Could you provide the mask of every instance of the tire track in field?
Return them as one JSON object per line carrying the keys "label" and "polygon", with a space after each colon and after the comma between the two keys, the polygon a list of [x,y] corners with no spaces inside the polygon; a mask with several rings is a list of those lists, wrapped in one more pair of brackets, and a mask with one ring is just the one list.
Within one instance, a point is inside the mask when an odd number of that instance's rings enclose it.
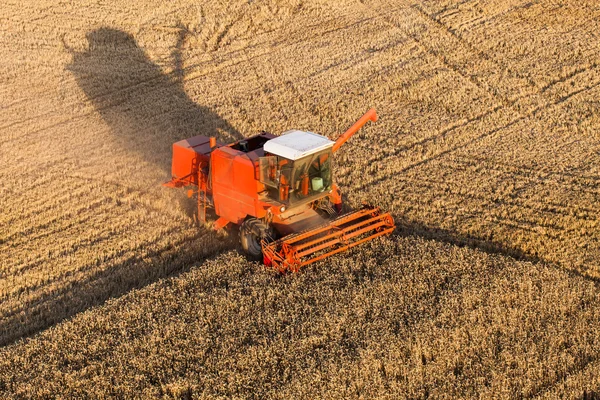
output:
{"label": "tire track in field", "polygon": [[[26,123],[35,120],[46,117],[50,115],[55,114],[58,112],[54,110],[51,111],[47,111],[33,116],[29,116],[23,119],[14,121],[2,126],[0,126],[0,131],[8,130],[9,129]],[[23,101],[27,101],[30,99],[23,99]]]}
{"label": "tire track in field", "polygon": [[[443,148],[432,156],[403,167],[400,162],[398,167],[393,166],[385,170],[385,173],[375,173],[375,178],[357,187],[351,185],[353,192],[361,192],[377,190],[376,187],[380,187],[391,179],[390,176],[394,177],[405,173],[410,170],[440,158],[454,151],[468,147],[474,143],[494,134],[495,133],[514,125],[526,119],[536,115],[544,110],[553,106],[559,105],[563,102],[579,94],[593,89],[599,86],[600,82],[582,89],[572,92],[568,95],[564,96],[566,99],[561,99],[534,110],[527,115],[519,117],[473,138],[464,143],[449,147]],[[589,277],[589,274],[581,273],[582,276]]]}
{"label": "tire track in field", "polygon": [[[516,229],[521,231],[526,230],[537,236],[542,236],[560,241],[562,233],[567,232],[577,233],[579,237],[585,237],[596,242],[597,237],[592,231],[585,234],[579,234],[580,229],[587,223],[597,221],[588,217],[583,217],[572,215],[567,211],[549,210],[543,203],[531,204],[514,199],[502,200],[492,200],[484,195],[467,193],[447,187],[441,183],[435,184],[425,179],[400,179],[397,181],[410,183],[412,189],[427,189],[433,193],[443,191],[443,195],[449,197],[455,201],[446,201],[440,213],[444,216],[460,216],[460,220],[465,223],[469,217],[476,219],[481,225],[494,227],[500,224],[509,227],[512,232]],[[403,197],[403,202],[412,204],[412,208],[421,208],[422,212],[433,212],[430,203],[435,201],[435,197],[414,196],[417,202],[424,205],[419,207],[410,202],[408,197]],[[516,216],[507,216],[502,213],[511,208],[530,212],[532,213]],[[490,241],[489,234],[477,234],[474,238],[484,241]],[[540,218],[546,216],[551,222],[541,222]],[[476,205],[476,207],[465,209],[465,205]],[[467,234],[472,237],[471,233]]]}
{"label": "tire track in field", "polygon": [[[537,84],[530,78],[524,78],[502,66],[498,61],[481,50],[478,49],[465,39],[458,33],[444,24],[441,20],[430,14],[418,3],[411,6],[419,12],[419,14],[436,27],[447,35],[455,39],[465,51],[471,54],[475,54],[479,58],[494,65],[497,72],[501,71],[503,75],[513,76],[513,78],[526,81],[529,86],[533,87],[537,87]],[[493,88],[493,93],[498,95],[507,106],[516,102],[512,101],[505,96],[498,94],[498,89],[496,88],[487,81],[486,85]],[[467,78],[474,83],[479,81],[471,75]]]}
{"label": "tire track in field", "polygon": [[[21,99],[14,100],[8,103],[9,104],[4,104],[0,105],[0,110],[2,110],[9,109],[13,107],[21,104],[28,101],[30,99],[28,98],[19,98]],[[5,86],[5,92],[7,88]],[[3,92],[1,91],[0,91],[1,94]],[[5,94],[4,92],[3,95]]]}
{"label": "tire track in field", "polygon": [[[373,64],[378,57],[384,58],[389,54],[379,51],[373,52],[365,51],[359,55],[351,54],[341,60],[326,65],[321,68],[302,77],[297,78],[292,81],[287,81],[283,78],[278,77],[270,83],[264,84],[260,91],[268,93],[268,99],[271,109],[279,111],[284,117],[287,104],[283,99],[290,101],[294,101],[297,99],[289,99],[288,93],[291,86],[293,92],[297,94],[297,98],[310,97],[306,91],[302,93],[296,88],[305,83],[310,83],[310,87],[321,87],[320,84],[326,85],[328,81],[331,82],[331,75],[338,75],[343,72],[358,68],[360,66]],[[399,62],[393,58],[386,63],[381,62],[376,70],[365,77],[356,75],[354,80],[346,80],[343,84],[346,91],[360,86],[364,86],[364,83],[373,77],[380,76],[382,72],[391,70],[409,61],[417,60],[419,56],[415,56],[407,60]],[[390,51],[407,42],[407,38],[403,37],[392,42],[384,47],[384,51]],[[308,112],[313,115],[317,115],[316,104],[307,104],[303,102],[304,106],[308,108]],[[257,81],[262,81],[261,75],[255,69],[255,74]],[[252,96],[253,93],[246,93],[246,96]],[[241,107],[236,105],[234,106],[239,109]],[[286,115],[285,119],[290,119]]]}
{"label": "tire track in field", "polygon": [[446,127],[436,134],[397,148],[390,152],[369,159],[369,162],[379,163],[392,157],[397,157],[406,152],[420,146],[426,146],[430,143],[442,140],[456,130],[481,121],[485,118],[503,109],[503,106],[497,106],[481,113],[472,118],[467,119],[464,121],[453,124],[448,127]]}
{"label": "tire track in field", "polygon": [[[467,60],[474,59],[476,64],[481,64],[485,62],[492,64],[495,68],[488,67],[485,69],[497,72],[499,67],[504,74],[513,75],[514,79],[523,80],[523,78],[510,74],[493,59],[483,52],[477,49],[466,40],[454,32],[440,21],[431,15],[418,3],[413,3],[409,9],[415,10],[418,17],[425,22],[427,28],[426,32],[436,36],[446,36],[454,41],[453,45],[450,50],[439,51],[435,49],[431,45],[427,45],[424,36],[410,32],[388,17],[384,16],[385,21],[389,24],[401,30],[421,47],[425,52],[430,54],[436,59],[463,79],[470,82],[484,92],[488,93],[492,98],[496,98],[505,106],[512,106],[518,100],[511,100],[507,97],[501,94],[498,88],[487,80],[482,83],[479,79],[465,71],[461,64],[467,64],[466,61],[459,62],[450,58],[464,58]],[[462,54],[467,55],[467,57],[461,57]],[[435,29],[442,34],[434,32]]]}
{"label": "tire track in field", "polygon": [[[576,180],[586,180],[595,181],[594,185],[600,182],[600,177],[596,176],[575,176],[575,174],[563,171],[559,172],[550,170],[542,171],[530,167],[522,166],[512,165],[493,159],[487,159],[483,157],[479,157],[468,155],[463,155],[459,158],[455,158],[452,160],[454,164],[462,164],[467,166],[478,165],[483,169],[497,171],[508,177],[520,176],[527,180],[527,185],[545,182],[549,182],[553,181],[550,177],[570,178],[569,183],[570,186],[577,186],[577,192],[588,192],[595,195],[600,195],[600,189],[592,190],[588,189],[591,184],[579,182]],[[581,168],[574,165],[569,171],[575,171]],[[475,164],[469,164],[467,160],[471,160]],[[515,190],[520,191],[525,188],[521,187]],[[592,211],[590,208],[588,211]]]}
{"label": "tire track in field", "polygon": [[[158,76],[147,80],[123,87],[117,91],[110,93],[121,92],[126,93],[128,89],[144,86],[150,87],[144,94],[145,95],[159,89],[151,86],[151,84],[154,80],[162,78]],[[96,111],[109,109],[112,107],[118,106],[119,102],[115,103],[113,103],[99,109],[89,111],[85,114],[71,118],[66,121],[57,123],[52,126],[53,127],[73,122],[95,112]],[[405,40],[401,39],[386,48],[386,50],[391,50],[395,46],[402,44]],[[109,93],[92,97],[92,99],[100,99],[109,95]],[[363,60],[366,60],[374,56],[371,54],[367,54]],[[383,68],[390,68],[395,66],[395,62]],[[31,132],[31,134],[35,134],[44,129],[44,128]],[[22,135],[16,139],[24,139]],[[305,77],[302,81],[309,79]],[[380,55],[378,51],[375,55]],[[342,62],[347,64],[347,60]],[[374,76],[377,73],[373,73]],[[210,73],[215,73],[214,71]]]}
{"label": "tire track in field", "polygon": [[445,14],[447,11],[452,10],[457,10],[461,6],[468,3],[472,2],[474,0],[461,0],[459,1],[451,2],[438,11],[435,12],[431,15],[435,18],[436,18],[442,14]]}
{"label": "tire track in field", "polygon": [[[480,140],[526,119],[537,115],[546,109],[556,106],[580,94],[594,89],[600,85],[600,81],[593,84],[572,92],[555,101],[540,107],[532,111],[527,115],[518,118],[486,132],[464,143],[454,146],[446,147],[432,156],[402,168],[401,163],[397,166],[393,166],[385,171],[385,176],[381,176],[380,171],[374,171],[375,179],[360,186],[361,187],[351,186],[354,192],[380,190],[384,191],[389,190],[382,186],[389,182],[390,176],[395,177],[419,166],[440,158],[456,150],[464,148]],[[585,269],[581,271],[573,271],[586,279],[590,279],[597,283],[596,272],[592,269]],[[481,243],[488,247],[489,241],[484,238],[475,238],[476,243]],[[498,246],[504,248],[507,244],[510,245],[511,241],[504,243],[491,243],[494,248]],[[595,231],[588,226],[584,226],[588,232],[584,234],[588,238]],[[512,228],[511,232],[515,229],[522,231],[526,228],[518,225]],[[536,235],[541,235],[538,230],[531,231]],[[590,241],[589,245],[593,246],[594,241]],[[560,269],[570,270],[567,266]],[[433,234],[437,239],[440,235]],[[515,251],[522,252],[518,247]],[[578,219],[581,223],[585,223],[580,219]],[[416,201],[418,204],[419,200],[417,197]],[[554,231],[555,227],[550,226]],[[513,254],[510,251],[506,254]],[[557,259],[553,255],[552,259]],[[571,256],[577,256],[578,253]]]}
{"label": "tire track in field", "polygon": [[[441,51],[434,49],[433,40],[429,40],[423,35],[412,35],[414,40],[416,41],[439,60],[463,79],[470,82],[474,85],[498,100],[503,106],[512,108],[516,113],[520,113],[519,104],[535,97],[540,93],[532,89],[537,86],[529,79],[525,79],[517,73],[508,73],[508,70],[487,54],[473,46],[464,38],[450,29],[441,21],[437,20],[424,10],[419,4],[414,4],[411,9],[416,10],[418,15],[425,23],[427,27],[426,33],[431,34],[433,38],[446,38],[440,41],[449,43],[449,45]],[[517,86],[528,90],[523,93],[522,89],[514,99],[507,94],[500,93],[507,89],[500,89],[496,84],[491,82],[490,78],[496,75],[508,76],[517,81],[522,82],[519,86],[514,83],[510,85],[510,90],[515,90]],[[487,73],[470,74],[464,67],[471,63],[481,66]]]}
{"label": "tire track in field", "polygon": [[577,68],[571,72],[564,75],[556,79],[549,82],[540,88],[540,92],[544,93],[551,89],[555,86],[559,84],[567,82],[567,81],[594,70],[598,67],[598,63],[593,62],[588,65],[581,67]]}
{"label": "tire track in field", "polygon": [[[490,130],[468,140],[467,142],[450,147],[445,148],[437,152],[431,156],[402,168],[394,173],[404,173],[410,170],[431,162],[442,157],[458,150],[463,149],[492,135],[498,132],[515,125],[518,123],[528,119],[534,117],[541,112],[554,106],[557,106],[580,94],[594,89],[600,86],[600,81],[593,84],[565,95],[556,100],[539,107],[528,113]],[[447,134],[458,129],[482,120],[480,117],[467,124],[462,124],[450,130]],[[500,107],[498,111],[504,111],[505,107]],[[436,140],[428,141],[435,145]],[[410,146],[405,151],[409,150],[415,146]],[[362,186],[359,190],[365,189]]]}
{"label": "tire track in field", "polygon": [[519,10],[529,8],[534,5],[539,4],[541,0],[531,0],[529,1],[525,0],[520,4],[516,5],[509,8],[500,12],[487,17],[482,17],[466,21],[460,24],[457,29],[467,29],[471,26],[477,23],[481,25],[487,24],[496,20],[497,19],[512,13]]}
{"label": "tire track in field", "polygon": [[[62,202],[59,205],[65,208],[66,211],[61,214],[46,212],[52,216],[48,219],[36,218],[36,220],[43,219],[43,221],[36,224],[31,224],[32,220],[28,218],[25,230],[18,226],[12,233],[2,239],[4,243],[10,242],[14,246],[18,241],[17,239],[36,240],[40,236],[46,236],[47,232],[58,229],[62,226],[59,222],[67,220],[71,217],[79,215],[86,211],[93,213],[102,210],[102,205],[106,205],[109,198],[100,198],[73,209],[73,207],[64,207],[66,203]],[[36,217],[45,215],[44,214],[36,213]],[[79,201],[75,204],[81,204]]]}
{"label": "tire track in field", "polygon": [[[263,42],[259,44],[251,45],[241,49],[223,53],[218,52],[211,56],[211,59],[200,63],[192,63],[184,68],[182,72],[186,73],[205,66],[212,66],[213,70],[205,74],[198,77],[222,73],[223,69],[252,61],[263,56],[272,54],[282,48],[294,46],[333,32],[352,28],[373,18],[364,18],[354,23],[331,29],[326,30],[322,32],[317,31],[310,36],[291,42],[285,39],[277,40],[271,43],[267,43]],[[312,25],[292,33],[288,36],[295,37],[303,36],[299,33],[313,32],[313,29],[322,26],[326,26],[339,20],[338,18],[333,18]],[[99,96],[112,96],[120,92],[134,87],[138,84],[151,83],[154,79],[149,79],[147,82],[139,81],[133,84],[114,91],[105,93]],[[265,51],[249,58],[247,56],[247,50],[256,49],[258,53],[262,50]],[[165,74],[157,74],[156,79],[164,76],[174,78],[175,71]],[[64,102],[65,105],[71,108],[80,102],[76,100],[71,102]],[[172,56],[167,56],[155,61],[159,62],[165,62]],[[17,102],[31,101],[31,97],[18,99]],[[232,64],[224,64],[226,60],[231,60]],[[69,51],[68,45],[64,44],[65,48]],[[44,116],[49,114],[42,114],[38,117]],[[263,33],[257,37],[263,36]],[[88,99],[94,99],[94,96]]]}
{"label": "tire track in field", "polygon": [[[332,23],[338,22],[340,18],[332,18],[292,32],[284,38],[279,40],[276,37],[273,42],[262,42],[259,44],[251,45],[241,49],[223,53],[219,51],[213,55],[210,60],[198,63],[189,63],[183,70],[183,74],[188,74],[194,70],[207,66],[212,66],[212,69],[198,76],[186,77],[186,81],[206,76],[222,74],[223,70],[229,68],[238,66],[245,63],[250,63],[262,57],[286,50],[288,48],[302,44],[314,39],[338,32],[352,29],[365,23],[381,17],[367,17],[351,23],[334,28],[328,28],[321,32],[313,30],[318,27],[326,27]],[[126,85],[117,90],[88,98],[90,100],[94,100],[98,97],[103,96],[111,96],[143,84],[150,83],[162,78],[166,77],[174,79],[177,72],[170,72],[168,73],[158,74],[154,77],[141,81],[137,81],[130,85]],[[62,103],[69,107],[80,103],[77,101]],[[248,55],[247,51],[256,48],[257,54]],[[288,37],[300,37],[302,38],[291,42]],[[26,101],[30,100],[28,97],[17,101]],[[169,56],[165,56],[163,60],[169,59]],[[306,32],[312,33],[306,36]],[[47,113],[39,116],[47,116]],[[234,56],[238,56],[237,60]]]}
{"label": "tire track in field", "polygon": [[[558,233],[578,230],[581,226],[573,226],[572,221],[596,221],[588,217],[583,217],[571,214],[564,210],[546,210],[547,206],[543,203],[531,204],[515,199],[492,199],[488,196],[471,192],[467,193],[460,190],[454,189],[454,185],[444,182],[429,180],[425,178],[395,178],[399,182],[411,183],[411,189],[426,189],[425,193],[443,192],[445,196],[451,197],[454,201],[445,201],[443,208],[443,215],[455,215],[460,214],[463,221],[462,216],[476,217],[480,221],[496,224],[505,224],[513,228],[525,229],[542,236],[555,239],[559,238]],[[497,207],[515,208],[530,211],[533,213],[516,217],[509,217],[497,213]],[[420,195],[415,195],[415,200],[421,199],[423,212],[432,208],[429,203],[437,198],[432,195],[428,197]],[[547,214],[553,221],[546,223],[532,218]],[[471,200],[480,207],[464,209],[466,200]],[[403,202],[410,203],[405,196]],[[584,236],[593,236],[591,232]],[[562,221],[556,221],[557,216]],[[539,227],[545,228],[543,230],[537,229]],[[480,240],[487,240],[484,236]],[[411,207],[416,207],[413,202]],[[424,191],[419,190],[418,194]]]}
{"label": "tire track in field", "polygon": [[[537,82],[536,87],[540,88],[547,84],[547,79],[556,80],[555,74],[566,68],[573,69],[580,68],[581,61],[585,64],[586,59],[595,58],[598,63],[597,41],[589,35],[589,31],[597,31],[597,24],[589,24],[597,19],[597,10],[591,9],[589,4],[569,4],[546,1],[530,1],[507,11],[512,14],[495,24],[489,24],[462,30],[466,36],[486,47],[489,55],[500,63],[511,60],[512,53],[506,51],[505,46],[510,45],[522,50],[522,43],[534,57],[539,53],[536,47],[540,47],[541,57],[533,62],[531,58],[517,51],[515,63],[507,62],[520,73],[515,71],[518,76],[532,76],[531,81]],[[567,15],[570,8],[577,17],[565,18],[565,23],[570,27],[567,31],[554,23],[557,14]],[[550,39],[558,45],[552,54],[543,50],[544,39]],[[566,65],[553,62],[555,58],[560,58],[571,56]],[[534,21],[549,21],[545,26]],[[464,14],[475,13],[473,9]],[[495,47],[489,45],[496,43],[498,52]],[[496,39],[504,37],[504,42]],[[571,65],[574,58],[578,61]],[[548,61],[546,65],[539,61]],[[571,22],[576,18],[577,24]],[[584,13],[586,18],[580,18]],[[493,17],[499,18],[500,14]],[[552,46],[552,42],[547,43]],[[510,40],[507,44],[506,39]]]}
{"label": "tire track in field", "polygon": [[[51,162],[40,166],[48,172],[54,172],[51,174],[45,174],[41,175],[37,174],[33,174],[33,176],[29,176],[19,175],[15,173],[11,174],[9,171],[10,176],[5,176],[3,182],[10,186],[6,188],[8,193],[14,194],[15,192],[28,191],[36,187],[41,187],[55,183],[57,178],[54,174],[57,170],[52,170],[51,168],[59,164],[55,162]],[[37,198],[34,200],[30,200],[27,204],[29,209],[32,205],[36,205],[47,200],[42,198]],[[70,188],[63,186],[59,186],[57,189],[58,194],[61,194]],[[27,186],[22,185],[24,177],[28,178],[26,180]],[[17,188],[18,183],[22,184]],[[12,211],[12,208],[8,209]]]}
{"label": "tire track in field", "polygon": [[[140,200],[153,198],[157,193],[144,190],[137,190],[118,183],[103,180],[103,189],[111,186],[127,195],[120,200],[124,203],[130,203],[130,208],[122,208],[111,202],[112,197],[103,197],[92,203],[88,203],[78,208],[67,207],[67,211],[59,215],[53,212],[54,218],[42,222],[25,230],[17,230],[2,239],[2,244],[13,247],[21,243],[35,242],[37,246],[41,245],[40,240],[60,232],[62,237],[69,232],[69,228],[75,228],[79,225],[94,220],[103,219],[106,214],[102,211],[112,210],[111,219],[118,220],[129,215],[137,215],[135,210],[131,207],[140,207],[161,215],[170,214],[170,218],[176,226],[188,224],[180,213],[170,209],[166,211],[162,208]],[[60,257],[74,253],[80,247],[90,247],[98,242],[97,238],[75,243],[77,248],[73,248],[66,252],[61,252]],[[48,257],[27,263],[17,270],[11,270],[15,272],[21,272],[32,269],[46,262]],[[126,228],[115,231],[112,227],[109,232],[100,232],[97,237],[104,235],[106,239],[125,232]],[[78,178],[86,183],[87,178]],[[64,205],[64,201],[59,201],[59,205]],[[21,262],[17,260],[15,266]],[[82,191],[87,192],[88,187]],[[77,205],[82,202],[76,201]],[[119,215],[114,213],[120,211]]]}
{"label": "tire track in field", "polygon": [[[98,215],[102,216],[101,209],[113,209],[117,207],[112,202],[112,197],[103,191],[102,197],[91,203],[85,202],[85,196],[96,187],[105,190],[111,187],[115,188],[124,203],[130,202],[135,207],[139,206],[158,214],[170,214],[170,218],[174,221],[186,224],[185,220],[180,213],[170,209],[166,211],[159,206],[153,205],[151,201],[143,201],[155,197],[156,193],[149,190],[135,189],[123,184],[100,178],[94,180],[91,186],[88,177],[73,175],[65,175],[66,178],[76,181],[80,181],[87,185],[60,185],[67,194],[60,197],[52,196],[53,206],[49,208],[45,206],[42,214],[36,209],[47,203],[38,204],[36,208],[29,205],[28,209],[32,211],[27,215],[20,214],[7,224],[15,228],[12,233],[2,239],[2,243],[14,246],[17,239],[37,242],[42,238],[60,232],[64,233],[65,229],[76,225]],[[72,203],[84,204],[77,208],[67,207],[67,212],[56,214],[55,209],[64,206],[67,199]],[[36,225],[30,227],[30,220],[33,215],[44,220]],[[9,223],[19,220],[26,221],[27,229],[22,230],[20,226]],[[134,209],[127,209],[123,215],[130,213],[135,213]],[[46,220],[42,217],[49,214],[53,216],[50,220]],[[76,193],[70,188],[74,186],[80,187]],[[82,215],[79,219],[74,220],[70,217]],[[57,225],[61,220],[63,224]],[[102,207],[99,211],[98,206]]]}
{"label": "tire track in field", "polygon": [[[412,6],[428,23],[430,27],[435,27],[441,32],[441,36],[452,38],[455,42],[451,49],[462,46],[463,51],[456,51],[460,59],[460,54],[475,54],[477,59],[482,60],[494,66],[485,68],[501,76],[511,76],[512,78],[523,82],[522,87],[528,88],[525,94],[520,93],[516,98],[510,98],[499,93],[499,89],[489,81],[489,77],[493,74],[483,74],[479,73],[477,77],[473,76],[468,77],[477,80],[484,79],[485,85],[492,88],[492,93],[500,95],[506,106],[514,106],[515,111],[519,112],[521,106],[526,104],[527,101],[532,101],[539,96],[544,96],[545,92],[551,87],[597,67],[597,63],[593,62],[583,67],[577,67],[573,72],[569,73],[564,76],[556,78],[541,87],[531,78],[522,76],[520,73],[510,70],[499,62],[493,57],[477,48],[461,36],[456,29],[450,28],[444,24],[442,20],[429,13],[418,3]],[[516,6],[499,14],[510,13],[522,8],[528,8],[533,5],[539,3],[539,0]],[[457,70],[462,68],[457,64]],[[468,64],[465,60],[461,64]],[[434,33],[432,29],[429,33]],[[456,52],[453,50],[448,53]]]}
{"label": "tire track in field", "polygon": [[[445,54],[439,52],[424,44],[422,40],[415,35],[407,31],[404,32],[425,52],[429,54],[436,59],[443,65],[465,80],[470,82],[484,92],[488,93],[492,98],[496,98],[503,105],[508,105],[507,101],[497,93],[495,93],[488,88],[483,86],[481,83],[472,76],[468,75],[457,65],[449,61]],[[396,26],[399,27],[399,25],[392,23]]]}
{"label": "tire track in field", "polygon": [[[492,106],[489,110],[482,113],[464,122],[455,124],[444,130],[431,138],[426,138],[419,142],[409,146],[406,150],[444,138],[457,129],[482,120],[486,117],[501,110],[511,107],[518,115],[518,111],[514,107],[517,102],[536,95],[537,93],[521,95],[512,101],[503,96],[499,95],[498,89],[488,83],[486,83],[492,90],[482,85],[478,80],[464,72],[459,66],[449,62],[445,54],[439,53],[422,43],[416,35],[401,27],[397,23],[386,16],[379,14],[387,23],[403,32],[407,36],[413,40],[425,53],[428,53],[462,78],[470,82],[484,92],[488,93],[492,98],[496,98],[500,101],[499,105]],[[442,24],[437,22],[418,5],[413,5],[412,9],[416,9],[426,21],[429,21],[428,25],[431,26],[432,24],[444,27],[444,32],[449,30]],[[457,36],[459,45],[465,46],[468,43]],[[473,49],[464,51],[468,54],[473,54]],[[394,153],[399,154],[403,151],[394,150]],[[481,57],[477,58],[481,61]]]}
{"label": "tire track in field", "polygon": [[[156,191],[142,188],[135,188],[111,179],[101,178],[96,178],[95,181],[100,182],[105,186],[110,186],[132,198],[132,200],[125,197],[120,200],[124,202],[130,201],[151,211],[164,215],[168,215],[171,220],[184,223],[186,218],[182,218],[180,213],[171,208],[165,209],[153,203],[158,203],[158,201],[152,201],[156,196]],[[87,177],[74,174],[69,174],[70,178],[86,182],[89,181]],[[148,187],[154,187],[153,185]]]}
{"label": "tire track in field", "polygon": [[[46,129],[51,129],[74,122],[86,116],[93,114],[97,110],[91,110],[82,115],[74,116],[42,128],[31,131],[24,135],[19,135],[12,139],[17,140],[24,140],[33,135],[37,134]],[[158,79],[164,78],[163,74],[125,86],[116,91],[107,93],[88,99],[89,100],[101,99],[102,97],[121,92],[126,92],[131,89],[144,85],[150,85]],[[349,25],[332,29],[326,30],[324,34],[328,34],[342,30],[352,29],[354,27],[375,19],[375,17],[371,18],[364,18]],[[275,50],[260,54],[258,56],[249,58],[247,57],[237,63],[252,62],[255,57],[263,57],[276,51],[283,51],[283,48],[279,47]],[[208,76],[212,74],[220,73],[222,69],[232,67],[229,64],[224,66],[220,65],[212,71],[202,74],[201,76]],[[316,34],[291,43],[287,42],[285,47],[289,47],[306,41],[320,34]],[[16,122],[11,125],[24,123],[30,120],[34,120],[40,117],[47,116],[52,113],[46,113],[40,116],[31,117],[26,120]],[[193,77],[186,77],[185,82],[194,79],[200,76]],[[185,69],[195,68],[198,65],[193,65]],[[113,104],[106,107],[118,105],[119,104]],[[171,72],[170,76],[173,77]],[[324,24],[328,22],[327,20]]]}
{"label": "tire track in field", "polygon": [[[516,187],[511,190],[510,194],[501,196],[502,198],[496,199],[487,195],[477,195],[480,200],[486,200],[482,203],[489,202],[500,204],[514,205],[524,208],[529,208],[533,211],[544,213],[559,214],[566,218],[570,218],[583,221],[596,221],[596,216],[585,215],[575,214],[573,209],[568,206],[556,203],[538,203],[536,207],[523,201],[519,201],[517,197],[520,191],[525,187],[531,185],[549,183],[558,183],[557,181],[553,181],[549,178],[556,175],[551,172],[546,173],[538,172],[523,172],[523,170],[497,168],[498,166],[494,164],[473,164],[469,163],[462,158],[453,158],[451,163],[445,166],[446,170],[461,171],[467,173],[473,166],[477,165],[479,169],[486,171],[486,176],[488,171],[500,172],[500,175],[493,175],[494,178],[501,176],[507,178],[512,178],[510,185]],[[444,188],[444,191],[461,196],[473,194],[458,190],[452,190],[457,185],[452,181],[435,181],[431,179],[423,178],[419,178],[426,182],[436,182],[438,189]],[[577,209],[592,215],[595,215],[596,210],[591,208],[577,207]],[[410,178],[398,177],[395,179],[406,180],[415,179],[413,183],[418,184],[416,178]],[[571,181],[569,182],[568,191],[582,191],[579,189],[573,190]],[[514,177],[519,177],[520,181],[523,185],[519,187]],[[425,193],[433,193],[436,191],[429,191]],[[550,210],[544,210],[544,208],[553,208]],[[600,194],[600,192],[594,192],[594,194]],[[566,225],[563,229],[569,229]]]}
{"label": "tire track in field", "polygon": [[[567,385],[566,381],[574,375],[579,374],[583,372],[590,367],[599,364],[600,356],[596,355],[597,356],[588,356],[581,362],[569,368],[567,372],[558,377],[555,381],[539,387],[531,394],[531,398],[536,398],[538,399],[545,395],[550,393],[560,385],[561,383],[566,386]],[[589,397],[582,394],[581,400],[595,400],[600,394],[591,389],[589,392]],[[562,396],[555,393],[550,398],[565,398],[565,392]]]}

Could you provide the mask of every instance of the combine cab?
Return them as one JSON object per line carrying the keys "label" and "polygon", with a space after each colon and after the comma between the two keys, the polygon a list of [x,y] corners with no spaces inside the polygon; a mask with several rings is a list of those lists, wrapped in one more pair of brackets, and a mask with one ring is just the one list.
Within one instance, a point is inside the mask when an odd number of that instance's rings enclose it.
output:
{"label": "combine cab", "polygon": [[[281,271],[297,271],[301,267],[372,239],[393,232],[395,225],[390,214],[381,212],[378,208],[366,206],[359,210],[342,215],[342,196],[332,177],[332,161],[334,153],[369,120],[377,121],[376,111],[372,109],[334,142],[321,135],[297,130],[290,130],[279,136],[264,133],[226,145],[220,144],[213,138],[198,136],[173,144],[172,179],[164,185],[170,187],[195,186],[198,202],[198,219],[205,221],[207,208],[213,208],[218,218],[214,224],[215,229],[220,229],[231,223],[239,225],[241,245],[249,256]],[[195,190],[189,190],[188,195],[192,195]]]}

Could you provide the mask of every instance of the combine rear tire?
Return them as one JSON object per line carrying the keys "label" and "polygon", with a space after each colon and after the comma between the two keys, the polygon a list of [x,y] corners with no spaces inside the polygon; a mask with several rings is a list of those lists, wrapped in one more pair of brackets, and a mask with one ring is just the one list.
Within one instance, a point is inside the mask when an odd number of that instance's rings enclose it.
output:
{"label": "combine rear tire", "polygon": [[240,228],[240,241],[242,246],[248,257],[256,261],[262,260],[262,253],[261,240],[265,239],[270,240],[273,235],[272,229],[262,221],[255,218],[250,218],[243,222]]}

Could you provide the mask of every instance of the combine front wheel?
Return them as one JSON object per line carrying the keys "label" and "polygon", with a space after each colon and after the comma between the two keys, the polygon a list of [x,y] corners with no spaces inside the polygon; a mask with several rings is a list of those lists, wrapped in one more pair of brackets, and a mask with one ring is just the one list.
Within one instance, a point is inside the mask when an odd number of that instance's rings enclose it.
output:
{"label": "combine front wheel", "polygon": [[240,228],[240,239],[242,247],[249,257],[257,261],[262,260],[262,253],[261,240],[265,240],[269,241],[272,240],[273,233],[270,227],[266,225],[263,221],[255,218],[250,218],[243,222]]}

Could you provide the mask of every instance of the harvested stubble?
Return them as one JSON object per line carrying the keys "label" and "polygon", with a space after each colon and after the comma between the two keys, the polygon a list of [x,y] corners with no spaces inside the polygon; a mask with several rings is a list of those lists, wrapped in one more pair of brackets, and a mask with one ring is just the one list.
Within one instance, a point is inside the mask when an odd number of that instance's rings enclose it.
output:
{"label": "harvested stubble", "polygon": [[[600,10],[595,1],[420,1],[416,2],[287,0],[208,2],[201,5],[173,2],[100,3],[86,0],[70,4],[41,1],[4,5],[0,51],[0,344],[5,344],[0,389],[9,393],[107,393],[108,389],[127,394],[220,394],[364,396],[446,394],[450,396],[591,395],[599,390],[596,346],[599,266],[600,95]],[[334,136],[372,105],[382,118],[359,133],[340,151],[335,172],[350,205],[365,200],[393,211],[401,231],[452,245],[396,237],[330,260],[300,275],[278,279],[232,253],[234,237],[220,237],[194,226],[184,195],[159,188],[168,175],[171,143],[199,132],[230,140],[264,130],[276,133],[295,127]],[[456,244],[482,248],[496,256],[455,248]],[[48,328],[40,337],[13,343]],[[101,307],[108,298],[124,296]],[[159,281],[182,272],[182,277]]]}

